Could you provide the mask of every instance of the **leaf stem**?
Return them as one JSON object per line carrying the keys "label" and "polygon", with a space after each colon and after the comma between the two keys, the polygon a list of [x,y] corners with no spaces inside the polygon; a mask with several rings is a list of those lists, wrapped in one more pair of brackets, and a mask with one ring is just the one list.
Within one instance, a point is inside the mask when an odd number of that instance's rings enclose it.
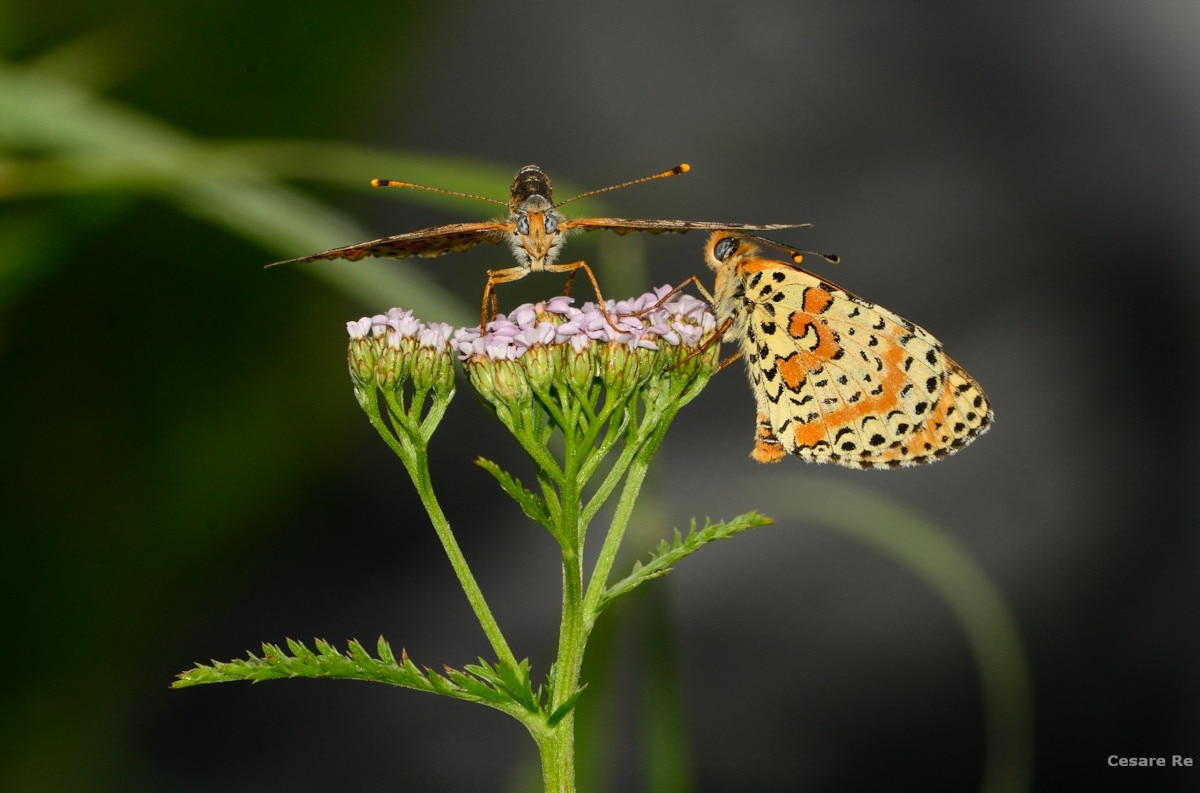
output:
{"label": "leaf stem", "polygon": [[[517,670],[519,665],[492,612],[455,538],[449,523],[434,493],[428,463],[428,439],[425,433],[413,430],[395,393],[377,390],[365,395],[360,401],[370,421],[385,441],[401,459],[413,482],[423,505],[471,607],[499,661]],[[382,392],[394,423],[390,428],[381,415],[378,397]]]}

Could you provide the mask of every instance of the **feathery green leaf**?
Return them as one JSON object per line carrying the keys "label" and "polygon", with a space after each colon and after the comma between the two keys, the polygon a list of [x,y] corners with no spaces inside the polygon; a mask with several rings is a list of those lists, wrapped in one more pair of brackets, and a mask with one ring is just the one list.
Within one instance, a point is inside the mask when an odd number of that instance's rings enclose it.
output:
{"label": "feathery green leaf", "polygon": [[632,571],[629,575],[607,588],[597,607],[597,613],[601,611],[617,597],[634,589],[647,581],[667,574],[678,561],[712,542],[729,538],[745,530],[773,523],[771,519],[756,512],[749,512],[730,521],[713,524],[708,523],[698,531],[693,521],[686,537],[675,529],[673,542],[662,541],[646,563],[636,562]]}

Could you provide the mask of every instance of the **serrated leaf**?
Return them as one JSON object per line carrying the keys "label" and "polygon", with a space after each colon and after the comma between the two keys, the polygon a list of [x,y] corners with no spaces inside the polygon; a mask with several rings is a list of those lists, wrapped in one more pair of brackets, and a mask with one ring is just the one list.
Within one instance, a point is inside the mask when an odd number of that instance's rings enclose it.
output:
{"label": "serrated leaf", "polygon": [[423,671],[422,676],[428,683],[434,692],[452,696],[455,688],[451,681],[433,671],[432,669],[426,667]]}
{"label": "serrated leaf", "polygon": [[[403,653],[398,663],[387,644],[381,637],[378,643],[378,658],[374,657],[355,639],[347,643],[348,654],[344,654],[326,640],[314,639],[315,652],[303,643],[292,639],[286,640],[287,650],[270,643],[262,644],[262,658],[249,652],[245,658],[199,665],[180,674],[171,687],[181,688],[210,683],[241,681],[259,681],[298,677],[365,680],[384,683],[488,705],[525,721],[536,708],[530,707],[527,681],[524,691],[518,686],[512,693],[506,679],[513,675],[501,675],[490,665],[482,661],[469,672],[447,668],[444,675],[426,667],[420,668]],[[524,680],[528,681],[528,669],[526,661],[522,666]]]}
{"label": "serrated leaf", "polygon": [[396,664],[396,660],[390,646],[381,635],[377,641],[376,650],[377,654],[380,660],[387,664]]}
{"label": "serrated leaf", "polygon": [[597,607],[597,612],[601,611],[617,597],[631,591],[647,581],[667,574],[677,562],[709,543],[729,538],[745,530],[773,523],[771,519],[756,512],[750,512],[728,521],[714,524],[708,523],[698,531],[694,522],[685,537],[677,528],[673,534],[673,542],[662,541],[646,563],[635,562],[632,572],[606,590]]}
{"label": "serrated leaf", "polygon": [[308,661],[315,660],[315,654],[299,641],[288,638],[286,642],[293,656],[298,660]]}
{"label": "serrated leaf", "polygon": [[482,700],[493,702],[508,698],[505,694],[474,675],[447,667],[445,671],[446,678],[466,691]]}
{"label": "serrated leaf", "polygon": [[325,659],[340,658],[344,658],[331,644],[324,640],[318,638],[313,640],[321,658]]}
{"label": "serrated leaf", "polygon": [[462,671],[476,676],[493,684],[501,684],[501,677],[492,666],[482,659],[478,659],[477,663],[473,664],[468,664],[463,667]]}
{"label": "serrated leaf", "polygon": [[527,516],[553,532],[552,524],[543,498],[522,485],[520,481],[502,469],[494,462],[484,457],[476,457],[475,463],[493,476],[507,494],[515,500]]}
{"label": "serrated leaf", "polygon": [[547,721],[547,726],[552,728],[573,709],[576,703],[586,687],[582,687],[571,696],[548,716]]}
{"label": "serrated leaf", "polygon": [[539,707],[537,698],[531,686],[529,661],[525,659],[520,662],[518,667],[514,668],[502,662],[497,664],[494,669],[496,675],[503,689],[512,697],[523,704],[528,710],[535,711]]}

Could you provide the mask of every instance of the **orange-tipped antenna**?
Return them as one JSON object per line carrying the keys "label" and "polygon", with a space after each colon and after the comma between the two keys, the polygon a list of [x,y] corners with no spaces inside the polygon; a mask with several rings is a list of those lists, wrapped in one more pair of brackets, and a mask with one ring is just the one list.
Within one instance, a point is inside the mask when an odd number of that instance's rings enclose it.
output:
{"label": "orange-tipped antenna", "polygon": [[398,187],[418,189],[454,196],[474,199],[496,204],[507,206],[506,202],[491,198],[478,195],[432,187],[399,180],[373,178],[370,183],[372,187]]}
{"label": "orange-tipped antenna", "polygon": [[[800,249],[759,236],[754,236],[749,238],[764,245],[788,254],[792,259],[795,264],[801,264],[804,255],[816,256],[821,258],[832,264],[836,264],[840,263],[840,256],[836,255],[803,249]],[[807,226],[812,224],[803,224]]]}
{"label": "orange-tipped antenna", "polygon": [[673,168],[648,176],[607,187],[582,193],[555,205],[557,207],[584,198],[654,180],[686,173],[690,170],[690,166],[685,162]]}

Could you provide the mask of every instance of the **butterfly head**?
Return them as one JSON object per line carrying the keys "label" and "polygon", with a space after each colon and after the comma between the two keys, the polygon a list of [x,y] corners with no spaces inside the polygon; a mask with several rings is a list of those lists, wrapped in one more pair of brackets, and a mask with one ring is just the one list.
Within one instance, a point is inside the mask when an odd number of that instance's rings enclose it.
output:
{"label": "butterfly head", "polygon": [[542,271],[546,266],[554,262],[565,240],[565,236],[562,227],[564,218],[547,199],[539,195],[531,195],[511,211],[508,242],[513,255],[520,265],[534,272]]}
{"label": "butterfly head", "polygon": [[[789,254],[790,266],[799,266],[804,260],[805,255],[817,256],[832,264],[840,263],[840,257],[832,254],[796,248],[759,236],[744,236],[739,232],[717,230],[709,238],[705,247],[706,262],[711,269],[716,270],[731,266],[740,266],[746,262],[760,257],[763,246]],[[765,260],[774,263],[769,266],[784,266],[782,262],[773,260]]]}
{"label": "butterfly head", "polygon": [[563,216],[556,211],[553,204],[551,182],[543,170],[535,165],[527,165],[519,170],[510,189],[509,244],[514,257],[521,266],[535,272],[541,270],[547,265],[553,263],[564,241],[562,226]]}
{"label": "butterfly head", "polygon": [[747,258],[752,258],[761,251],[758,246],[739,234],[726,231],[715,231],[710,236],[705,247],[705,259],[711,270],[718,271],[733,265]]}

